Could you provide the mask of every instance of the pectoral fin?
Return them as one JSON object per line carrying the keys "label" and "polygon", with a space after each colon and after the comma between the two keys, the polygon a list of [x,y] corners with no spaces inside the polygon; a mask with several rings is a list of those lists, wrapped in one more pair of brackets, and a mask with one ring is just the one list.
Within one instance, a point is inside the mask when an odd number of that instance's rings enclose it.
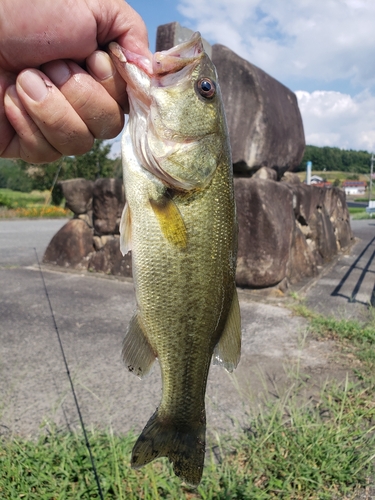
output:
{"label": "pectoral fin", "polygon": [[131,218],[130,209],[128,203],[126,203],[123,210],[121,219],[120,224],[120,249],[123,255],[126,255],[131,249],[131,241],[132,237],[131,224]]}
{"label": "pectoral fin", "polygon": [[165,196],[158,201],[151,199],[149,200],[152,208],[158,221],[163,234],[170,243],[182,249],[187,247],[187,233],[184,221],[174,201],[170,198]]}
{"label": "pectoral fin", "polygon": [[235,288],[232,303],[224,330],[218,343],[215,347],[213,355],[213,364],[223,366],[227,371],[232,372],[237,366],[240,360],[241,348],[241,328],[240,311],[237,292]]}
{"label": "pectoral fin", "polygon": [[127,330],[123,344],[122,354],[124,362],[129,370],[140,378],[143,378],[150,370],[156,356],[149,343],[143,330],[142,326],[136,313],[131,320]]}

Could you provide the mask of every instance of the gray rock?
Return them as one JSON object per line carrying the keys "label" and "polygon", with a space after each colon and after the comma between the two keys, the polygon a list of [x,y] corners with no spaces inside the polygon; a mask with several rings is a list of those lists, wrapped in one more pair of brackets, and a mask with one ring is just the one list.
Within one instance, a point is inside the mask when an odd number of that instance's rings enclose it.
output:
{"label": "gray rock", "polygon": [[90,211],[92,207],[93,191],[94,182],[83,178],[77,178],[58,182],[61,188],[66,202],[66,207],[72,211],[76,215],[85,214]]}
{"label": "gray rock", "polygon": [[293,206],[296,218],[300,223],[302,225],[308,225],[312,215],[317,209],[321,209],[324,205],[324,189],[319,187],[308,185],[301,183],[291,183],[285,183],[291,190],[294,196],[293,201]]}
{"label": "gray rock", "polygon": [[[183,27],[177,22],[170,23],[158,26],[156,38],[156,51],[162,51],[167,50],[173,47],[190,39],[194,31],[187,28]],[[204,47],[206,53],[211,57],[212,53],[212,48],[210,44],[204,39],[202,39]]]}
{"label": "gray rock", "polygon": [[306,278],[316,276],[318,271],[317,270],[316,260],[312,251],[304,235],[299,226],[297,221],[293,233],[293,237],[288,265],[287,276],[290,283],[294,284],[299,282]]}
{"label": "gray rock", "polygon": [[337,204],[336,202],[334,206],[333,215],[337,218],[342,218],[349,221],[350,220],[350,216],[346,200],[346,195],[344,190],[337,188],[335,188],[337,193]]}
{"label": "gray rock", "polygon": [[338,245],[338,249],[342,251],[350,247],[353,242],[353,236],[351,227],[350,220],[337,219],[334,223],[334,229],[336,240]]}
{"label": "gray rock", "polygon": [[119,237],[110,236],[101,237],[103,244],[99,251],[95,252],[91,257],[88,266],[89,270],[113,275],[129,277],[132,277],[131,256],[130,252],[123,257],[120,251]]}
{"label": "gray rock", "polygon": [[92,210],[89,210],[87,213],[81,214],[76,217],[79,219],[85,221],[87,225],[91,228],[93,228],[93,217]]}
{"label": "gray rock", "polygon": [[277,181],[277,174],[276,170],[273,169],[268,167],[262,167],[254,173],[252,177],[267,180],[272,180]]}
{"label": "gray rock", "polygon": [[334,229],[329,216],[325,207],[324,206],[314,211],[309,220],[309,225],[311,229],[311,238],[315,244],[315,249],[317,253],[316,257],[324,263],[329,262],[337,254],[338,250]]}
{"label": "gray rock", "polygon": [[295,94],[286,87],[259,68],[240,57],[228,48],[221,45],[212,45],[212,59],[217,69],[228,125],[233,158],[234,172],[252,171],[264,166],[275,168],[279,171],[279,178],[286,170],[294,170],[301,162],[305,146],[305,141],[302,121]]}
{"label": "gray rock", "polygon": [[286,182],[290,184],[295,184],[299,185],[301,182],[301,181],[298,175],[292,172],[286,171],[281,179],[282,182]]}
{"label": "gray rock", "polygon": [[265,180],[257,178],[235,178],[234,182],[239,226],[239,239],[236,281],[239,286],[255,288],[262,288],[274,286],[286,278],[291,246],[294,230],[294,215],[292,205],[292,193],[286,185],[270,180]]}
{"label": "gray rock", "polygon": [[353,236],[350,223],[350,216],[346,202],[346,195],[344,191],[335,187],[334,188],[326,190],[327,192],[325,197],[324,204],[329,215],[333,226],[339,250],[343,250],[349,247],[353,241]]}
{"label": "gray rock", "polygon": [[96,235],[113,234],[119,234],[119,223],[121,215],[125,202],[124,189],[123,184],[121,179],[115,179],[103,178],[95,181],[93,195],[93,222],[95,233]]}
{"label": "gray rock", "polygon": [[43,258],[43,263],[53,264],[69,268],[80,269],[87,269],[89,256],[94,251],[93,240],[93,232],[83,220],[77,219],[72,219],[65,224],[53,237],[47,248]]}

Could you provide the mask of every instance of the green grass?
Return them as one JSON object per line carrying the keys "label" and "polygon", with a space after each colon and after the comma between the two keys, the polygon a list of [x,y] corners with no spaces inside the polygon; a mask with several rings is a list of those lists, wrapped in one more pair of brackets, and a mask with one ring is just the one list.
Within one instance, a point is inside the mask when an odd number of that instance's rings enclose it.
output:
{"label": "green grass", "polygon": [[347,320],[343,319],[339,320],[332,317],[326,317],[310,310],[302,304],[292,307],[295,313],[308,319],[310,324],[309,328],[312,333],[319,338],[324,339],[333,339],[339,342],[345,351],[349,351],[359,359],[363,363],[362,370],[373,375],[375,374],[375,309],[370,307],[369,312],[369,318],[367,322],[361,322],[357,320]]}
{"label": "green grass", "polygon": [[34,218],[47,217],[45,218],[67,217],[71,217],[71,212],[65,209],[61,206],[57,207],[50,204],[50,191],[33,191],[30,193],[26,193],[3,188],[0,188],[0,217],[3,218],[13,217]]}
{"label": "green grass", "polygon": [[[345,387],[324,387],[320,402],[314,405],[298,406],[293,396],[269,404],[261,414],[249,418],[248,424],[236,438],[220,438],[214,443],[216,460],[213,453],[206,461],[202,482],[196,489],[186,485],[173,475],[171,465],[164,459],[158,460],[138,471],[129,468],[130,453],[135,439],[134,435],[116,436],[108,432],[90,432],[89,438],[105,499],[240,499],[259,500],[275,498],[285,499],[332,499],[334,494],[341,498],[345,494],[365,485],[368,477],[374,472],[375,440],[374,431],[375,407],[367,403],[372,396],[356,386],[347,383]],[[0,497],[9,499],[24,498],[28,500],[98,498],[97,489],[84,441],[80,434],[61,433],[56,430],[34,441],[18,439],[4,441],[0,449]]]}
{"label": "green grass", "polygon": [[[2,203],[9,208],[16,208],[21,207],[23,208],[35,205],[42,205],[46,202],[46,198],[49,194],[48,192],[44,192],[34,191],[30,193],[25,193],[4,188],[0,188],[0,206]],[[3,199],[7,201],[7,205],[3,203]]]}
{"label": "green grass", "polygon": [[[363,202],[368,203],[369,199],[368,195],[367,197],[365,197],[354,199],[355,202]],[[371,200],[375,201],[375,189],[372,195]]]}
{"label": "green grass", "polygon": [[370,214],[367,213],[365,207],[348,207],[348,210],[353,220],[371,219],[369,218],[371,218]]}

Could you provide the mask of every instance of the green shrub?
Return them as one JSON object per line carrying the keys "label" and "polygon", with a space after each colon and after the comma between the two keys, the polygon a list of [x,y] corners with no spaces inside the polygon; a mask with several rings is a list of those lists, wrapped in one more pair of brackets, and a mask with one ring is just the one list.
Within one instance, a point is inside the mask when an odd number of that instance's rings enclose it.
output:
{"label": "green shrub", "polygon": [[12,201],[7,197],[0,193],[0,207],[5,207],[9,209],[11,209],[13,206]]}
{"label": "green shrub", "polygon": [[5,188],[10,189],[14,191],[26,192],[28,193],[32,191],[32,180],[24,170],[20,166],[16,164],[6,163],[0,165],[0,188]]}

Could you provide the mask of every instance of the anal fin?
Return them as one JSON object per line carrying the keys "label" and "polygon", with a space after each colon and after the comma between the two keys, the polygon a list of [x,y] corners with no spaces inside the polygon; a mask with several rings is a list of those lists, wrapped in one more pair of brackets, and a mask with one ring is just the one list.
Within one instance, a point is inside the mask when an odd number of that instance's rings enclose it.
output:
{"label": "anal fin", "polygon": [[149,343],[144,332],[136,312],[129,324],[123,343],[122,354],[124,362],[129,370],[140,378],[142,378],[148,374],[151,368],[156,356]]}
{"label": "anal fin", "polygon": [[232,302],[225,327],[219,341],[215,347],[213,354],[213,364],[223,366],[227,371],[232,372],[237,366],[240,360],[241,348],[241,327],[240,310],[237,292],[235,287]]}

